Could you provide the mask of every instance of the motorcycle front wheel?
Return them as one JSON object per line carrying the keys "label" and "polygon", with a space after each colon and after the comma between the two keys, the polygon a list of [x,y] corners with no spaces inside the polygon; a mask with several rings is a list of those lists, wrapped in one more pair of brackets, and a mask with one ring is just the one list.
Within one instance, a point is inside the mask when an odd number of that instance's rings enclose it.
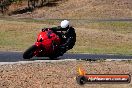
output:
{"label": "motorcycle front wheel", "polygon": [[29,59],[33,57],[34,55],[35,50],[36,51],[37,46],[36,45],[32,45],[31,47],[26,50],[23,54],[23,58],[25,59]]}

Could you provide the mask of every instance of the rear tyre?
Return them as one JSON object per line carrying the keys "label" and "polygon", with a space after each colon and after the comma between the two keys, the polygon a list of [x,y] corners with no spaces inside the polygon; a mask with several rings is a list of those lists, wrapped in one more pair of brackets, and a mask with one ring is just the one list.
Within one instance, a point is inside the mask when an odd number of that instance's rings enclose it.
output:
{"label": "rear tyre", "polygon": [[49,57],[51,60],[57,60],[57,57],[62,56],[64,56],[62,55],[66,52],[61,52],[57,51],[59,52]]}
{"label": "rear tyre", "polygon": [[61,54],[56,54],[58,55],[53,55],[49,57],[51,61],[52,60],[57,60],[57,57],[62,56]]}
{"label": "rear tyre", "polygon": [[34,52],[35,52],[37,47],[35,46],[37,45],[34,45],[32,46],[26,50],[23,54],[23,58],[25,59],[29,59],[33,57],[34,56]]}

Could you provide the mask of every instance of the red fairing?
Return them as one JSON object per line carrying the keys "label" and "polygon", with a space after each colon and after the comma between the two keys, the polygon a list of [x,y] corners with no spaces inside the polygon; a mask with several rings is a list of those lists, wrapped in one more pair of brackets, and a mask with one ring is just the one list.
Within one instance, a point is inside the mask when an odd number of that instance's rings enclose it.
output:
{"label": "red fairing", "polygon": [[34,44],[38,47],[39,51],[43,48],[44,48],[44,53],[46,54],[50,54],[54,53],[54,52],[60,44],[60,38],[54,33],[50,30],[46,31],[45,31],[38,34],[37,42]]}

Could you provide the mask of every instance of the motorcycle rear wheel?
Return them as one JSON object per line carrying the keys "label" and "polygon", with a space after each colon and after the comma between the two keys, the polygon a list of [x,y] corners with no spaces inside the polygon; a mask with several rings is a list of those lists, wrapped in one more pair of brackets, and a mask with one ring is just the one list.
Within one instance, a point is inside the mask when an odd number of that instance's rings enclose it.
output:
{"label": "motorcycle rear wheel", "polygon": [[51,60],[56,60],[59,56],[63,56],[64,52],[63,53],[59,52],[49,57]]}
{"label": "motorcycle rear wheel", "polygon": [[36,51],[37,46],[36,45],[32,45],[31,47],[26,50],[23,54],[23,58],[25,59],[29,59],[33,57],[34,55],[35,50]]}

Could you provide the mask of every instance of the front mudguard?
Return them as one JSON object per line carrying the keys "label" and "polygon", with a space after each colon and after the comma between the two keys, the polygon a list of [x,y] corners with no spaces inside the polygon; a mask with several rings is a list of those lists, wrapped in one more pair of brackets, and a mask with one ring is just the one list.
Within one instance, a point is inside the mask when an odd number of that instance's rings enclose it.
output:
{"label": "front mudguard", "polygon": [[40,57],[42,55],[40,55],[42,51],[42,47],[41,49],[42,43],[40,42],[35,42],[35,46],[37,47],[36,51],[34,52],[34,56]]}

